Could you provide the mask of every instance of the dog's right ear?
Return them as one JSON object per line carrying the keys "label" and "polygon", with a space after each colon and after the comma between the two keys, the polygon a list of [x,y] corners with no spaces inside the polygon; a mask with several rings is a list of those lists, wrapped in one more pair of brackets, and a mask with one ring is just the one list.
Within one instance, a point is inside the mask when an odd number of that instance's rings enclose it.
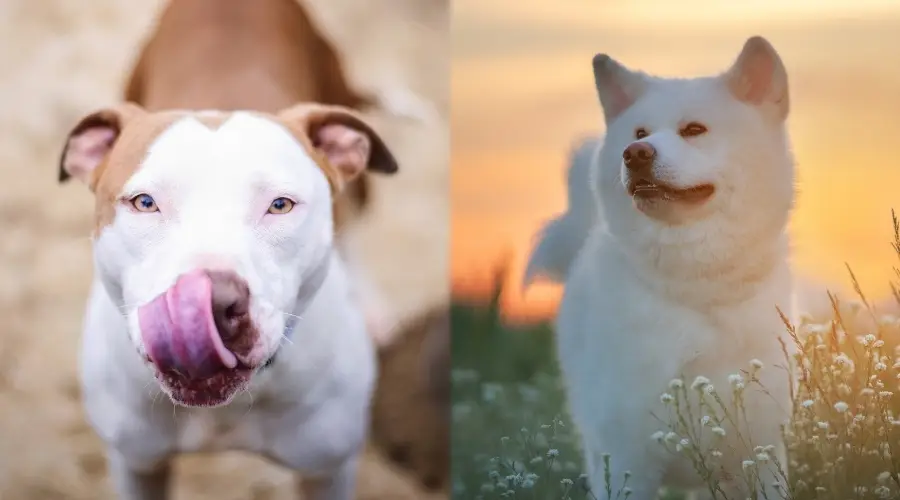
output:
{"label": "dog's right ear", "polygon": [[60,157],[58,182],[62,183],[67,181],[71,178],[75,178],[89,186],[93,191],[97,175],[97,170],[104,160],[127,123],[135,117],[145,112],[143,108],[133,103],[127,102],[115,106],[96,111],[82,118],[69,132]]}
{"label": "dog's right ear", "polygon": [[620,114],[632,105],[644,93],[647,83],[646,74],[630,70],[606,54],[596,54],[592,61],[595,84],[604,113],[606,124],[610,123]]}

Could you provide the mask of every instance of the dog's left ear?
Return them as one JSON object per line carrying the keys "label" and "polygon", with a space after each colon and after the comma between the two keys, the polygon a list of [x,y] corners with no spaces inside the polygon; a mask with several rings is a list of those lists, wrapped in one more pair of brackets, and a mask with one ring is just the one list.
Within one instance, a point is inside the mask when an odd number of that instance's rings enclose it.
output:
{"label": "dog's left ear", "polygon": [[308,139],[312,147],[326,157],[329,164],[336,169],[344,183],[351,181],[365,171],[393,174],[398,171],[397,161],[381,137],[353,110],[339,106],[315,104],[300,104],[280,112],[279,116],[292,130]]}
{"label": "dog's left ear", "polygon": [[781,59],[771,44],[765,39],[759,36],[753,36],[746,41],[740,54],[732,66],[723,76],[729,90],[738,100],[760,108],[767,114],[780,121],[787,118],[789,111],[789,98],[787,73]]}

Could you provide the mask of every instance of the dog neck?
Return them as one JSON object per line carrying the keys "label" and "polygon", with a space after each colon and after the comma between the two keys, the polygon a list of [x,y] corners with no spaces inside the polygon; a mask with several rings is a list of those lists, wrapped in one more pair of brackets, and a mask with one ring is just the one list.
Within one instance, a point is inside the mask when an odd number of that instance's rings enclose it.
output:
{"label": "dog neck", "polygon": [[321,289],[327,278],[332,265],[332,255],[334,250],[330,249],[321,259],[309,276],[301,285],[298,292],[296,306],[286,322],[284,333],[285,338],[290,339],[292,333],[301,314],[305,311]]}
{"label": "dog neck", "polygon": [[[664,243],[636,245],[634,241],[618,241],[622,256],[638,278],[648,286],[679,301],[707,307],[728,305],[745,301],[782,271],[788,273],[789,237],[783,230],[776,234],[758,235],[754,238],[740,238],[741,244],[723,239],[700,236],[695,240]],[[717,239],[722,240],[721,244],[716,244]]]}

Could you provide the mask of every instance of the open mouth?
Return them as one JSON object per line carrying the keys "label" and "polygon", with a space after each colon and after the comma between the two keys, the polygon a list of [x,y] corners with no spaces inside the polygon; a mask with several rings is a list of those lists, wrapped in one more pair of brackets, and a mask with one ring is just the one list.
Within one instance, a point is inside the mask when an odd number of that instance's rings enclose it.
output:
{"label": "open mouth", "polygon": [[662,182],[643,179],[638,179],[628,182],[628,192],[631,197],[638,199],[652,201],[675,201],[693,203],[703,202],[712,196],[716,188],[711,184],[704,184],[695,186],[688,188],[677,188]]}

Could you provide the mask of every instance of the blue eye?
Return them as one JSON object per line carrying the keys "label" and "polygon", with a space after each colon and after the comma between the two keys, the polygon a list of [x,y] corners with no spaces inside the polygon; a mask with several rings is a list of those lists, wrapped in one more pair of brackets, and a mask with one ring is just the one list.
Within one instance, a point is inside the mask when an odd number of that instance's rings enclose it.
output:
{"label": "blue eye", "polygon": [[158,208],[154,199],[150,195],[144,194],[140,194],[129,200],[136,210],[149,213],[152,212],[157,212]]}
{"label": "blue eye", "polygon": [[291,211],[295,204],[294,202],[289,199],[284,197],[281,197],[274,200],[270,205],[268,212],[270,214],[283,214],[287,213]]}

